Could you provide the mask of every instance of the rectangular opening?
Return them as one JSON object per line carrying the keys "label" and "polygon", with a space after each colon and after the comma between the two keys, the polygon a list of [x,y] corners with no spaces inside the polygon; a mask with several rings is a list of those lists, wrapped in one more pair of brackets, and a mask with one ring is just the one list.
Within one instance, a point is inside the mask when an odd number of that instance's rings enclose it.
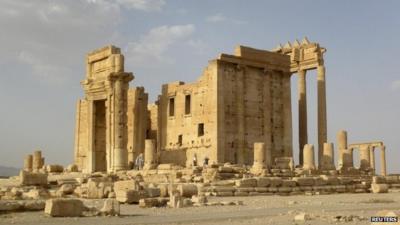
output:
{"label": "rectangular opening", "polygon": [[198,136],[201,137],[199,136],[204,136],[204,123],[200,123],[199,125],[198,123]]}
{"label": "rectangular opening", "polygon": [[179,135],[178,138],[178,145],[181,146],[183,142],[183,135]]}
{"label": "rectangular opening", "polygon": [[169,101],[169,116],[174,116],[175,114],[175,98],[170,98]]}
{"label": "rectangular opening", "polygon": [[187,115],[191,113],[191,95],[186,95],[185,98],[185,114]]}
{"label": "rectangular opening", "polygon": [[94,159],[95,163],[94,167],[95,171],[106,171],[106,100],[96,100],[98,101],[94,101],[94,129],[93,133],[94,143]]}

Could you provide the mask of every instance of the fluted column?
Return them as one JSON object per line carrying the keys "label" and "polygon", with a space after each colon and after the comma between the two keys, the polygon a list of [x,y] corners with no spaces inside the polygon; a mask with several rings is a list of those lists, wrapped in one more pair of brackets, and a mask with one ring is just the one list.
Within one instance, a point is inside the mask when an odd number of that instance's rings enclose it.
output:
{"label": "fluted column", "polygon": [[125,98],[124,94],[127,94],[124,89],[123,79],[117,78],[115,82],[114,101],[114,142],[115,140],[114,147],[114,162],[113,169],[114,171],[123,170],[127,169],[127,159],[126,138],[126,131],[125,127],[126,117],[126,110],[124,110],[125,105]]}
{"label": "fluted column", "polygon": [[299,162],[301,166],[303,163],[303,151],[304,145],[308,143],[307,122],[307,105],[306,84],[306,70],[300,70],[298,74],[298,104],[299,126]]}
{"label": "fluted column", "polygon": [[317,73],[318,101],[318,162],[321,163],[323,152],[323,144],[327,142],[327,128],[326,95],[326,90],[325,71],[325,67],[324,65],[320,65],[317,69]]}
{"label": "fluted column", "polygon": [[385,148],[384,144],[381,148],[381,158],[380,156],[381,162],[381,174],[382,176],[386,176],[386,159]]}

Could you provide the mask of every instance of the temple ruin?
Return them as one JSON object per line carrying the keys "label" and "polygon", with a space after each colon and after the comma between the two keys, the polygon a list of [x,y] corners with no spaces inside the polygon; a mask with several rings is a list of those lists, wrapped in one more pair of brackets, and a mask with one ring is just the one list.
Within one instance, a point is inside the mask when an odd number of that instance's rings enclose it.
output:
{"label": "temple ruin", "polygon": [[[156,103],[148,104],[148,96],[143,87],[129,88],[129,82],[134,79],[132,73],[124,72],[124,58],[118,47],[108,46],[89,53],[86,58],[86,79],[81,82],[85,93],[85,98],[78,101],[75,137],[75,163],[80,170],[87,172],[105,171],[109,172],[132,169],[137,155],[144,154],[154,165],[169,163],[186,167],[193,167],[193,158],[197,159],[199,165],[203,165],[203,158],[208,158],[211,164],[228,163],[243,165],[252,165],[256,160],[253,145],[257,143],[263,143],[264,154],[268,151],[269,168],[293,161],[292,132],[291,76],[298,75],[299,149],[299,166],[328,170],[335,170],[334,159],[334,145],[327,140],[327,114],[325,69],[323,56],[327,49],[305,38],[301,42],[297,41],[279,46],[271,51],[261,50],[243,46],[236,47],[233,55],[221,54],[215,59],[211,60],[197,81],[187,84],[181,81],[164,84]],[[308,70],[317,70],[318,122],[318,142],[316,146],[316,161],[313,166],[304,165],[304,154],[303,149],[314,152],[308,142],[306,80],[306,75]],[[353,167],[353,149],[359,148],[362,159],[360,167],[364,172],[366,168],[375,168],[371,151],[382,144],[347,145],[347,134],[342,131],[338,135],[338,169],[347,170]],[[151,153],[146,153],[146,149],[154,149]],[[384,148],[381,147],[384,162]],[[387,169],[381,169],[383,174]]]}

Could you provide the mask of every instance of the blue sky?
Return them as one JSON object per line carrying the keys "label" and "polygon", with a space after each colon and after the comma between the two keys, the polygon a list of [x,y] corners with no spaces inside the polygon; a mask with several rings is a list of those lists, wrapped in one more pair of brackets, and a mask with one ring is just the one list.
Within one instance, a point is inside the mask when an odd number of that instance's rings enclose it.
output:
{"label": "blue sky", "polygon": [[[329,141],[335,142],[336,132],[341,128],[349,131],[349,143],[382,139],[387,145],[388,168],[390,172],[399,173],[400,145],[400,73],[397,60],[400,49],[400,16],[397,11],[400,7],[399,1],[238,1],[218,0],[214,1],[118,0],[46,0],[2,0],[0,4],[0,119],[0,165],[21,166],[25,155],[37,148],[43,149],[47,162],[65,164],[72,162],[75,109],[75,101],[83,96],[79,81],[85,77],[84,57],[87,52],[107,44],[113,44],[121,47],[126,57],[126,70],[135,73],[135,79],[130,86],[144,86],[154,101],[162,84],[178,80],[189,82],[195,81],[209,61],[221,53],[232,53],[235,46],[239,44],[270,50],[280,43],[301,39],[305,36],[327,48],[325,62],[327,70],[328,124]],[[307,77],[309,132],[309,142],[316,145],[316,72],[309,72]],[[297,154],[297,78],[293,75],[292,84],[294,153]]]}

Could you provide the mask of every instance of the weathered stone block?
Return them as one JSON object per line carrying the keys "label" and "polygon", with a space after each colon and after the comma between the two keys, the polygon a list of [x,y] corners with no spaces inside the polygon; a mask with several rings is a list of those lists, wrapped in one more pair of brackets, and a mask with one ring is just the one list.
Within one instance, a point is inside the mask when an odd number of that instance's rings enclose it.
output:
{"label": "weathered stone block", "polygon": [[271,183],[271,182],[270,178],[266,177],[260,177],[256,178],[257,180],[257,186],[260,187],[268,187]]}
{"label": "weathered stone block", "polygon": [[296,177],[292,179],[297,182],[299,186],[313,186],[314,184],[314,179],[311,177]]}
{"label": "weathered stone block", "polygon": [[139,191],[133,190],[120,190],[115,192],[116,196],[116,200],[121,203],[126,203],[130,204],[134,203],[138,203],[140,199],[140,195]]}
{"label": "weathered stone block", "polygon": [[147,195],[149,198],[160,197],[161,193],[160,189],[158,188],[146,188],[145,190],[147,193]]}
{"label": "weathered stone block", "polygon": [[198,193],[197,185],[193,184],[181,184],[177,186],[177,189],[180,193],[182,197],[192,197],[193,195],[197,195]]}
{"label": "weathered stone block", "polygon": [[256,187],[257,185],[257,180],[254,178],[242,178],[244,179],[237,180],[235,181],[235,185],[238,187]]}
{"label": "weathered stone block", "polygon": [[297,184],[297,182],[293,180],[283,180],[282,182],[282,186],[285,187],[295,187]]}
{"label": "weathered stone block", "polygon": [[46,201],[45,209],[45,213],[53,217],[77,217],[81,216],[84,210],[84,206],[81,200],[75,199],[50,199]]}
{"label": "weathered stone block", "polygon": [[139,185],[138,181],[134,180],[122,180],[124,181],[120,181],[114,182],[114,191],[129,190],[139,190]]}
{"label": "weathered stone block", "polygon": [[269,180],[271,181],[270,186],[273,187],[277,187],[281,186],[283,181],[282,180],[281,178],[277,177],[273,177]]}
{"label": "weathered stone block", "polygon": [[379,184],[385,184],[386,182],[386,181],[385,177],[381,176],[373,176],[372,181],[372,183]]}
{"label": "weathered stone block", "polygon": [[47,185],[48,183],[48,175],[44,173],[37,173],[33,172],[21,171],[20,174],[19,179],[20,177],[20,184],[23,185]]}
{"label": "weathered stone block", "polygon": [[47,171],[45,172],[52,173],[62,173],[64,171],[64,167],[61,165],[54,164],[50,165],[46,165],[45,170]]}
{"label": "weathered stone block", "polygon": [[375,183],[371,184],[371,189],[373,193],[386,193],[388,192],[388,188],[389,188],[388,184],[378,184]]}
{"label": "weathered stone block", "polygon": [[104,202],[103,206],[100,210],[101,214],[106,215],[115,216],[120,215],[120,202],[115,199],[106,199]]}

